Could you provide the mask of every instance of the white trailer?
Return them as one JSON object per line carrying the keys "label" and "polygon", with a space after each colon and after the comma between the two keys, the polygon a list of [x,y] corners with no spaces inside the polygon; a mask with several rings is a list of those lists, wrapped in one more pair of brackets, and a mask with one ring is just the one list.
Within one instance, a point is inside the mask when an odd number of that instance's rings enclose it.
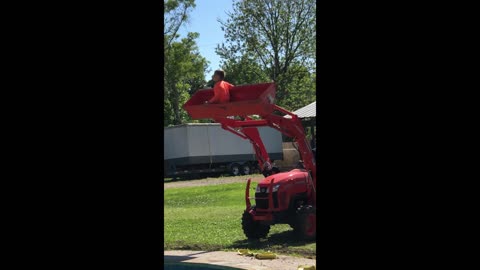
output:
{"label": "white trailer", "polygon": [[[164,128],[164,160],[165,176],[176,176],[192,174],[213,173],[228,172],[233,175],[249,174],[258,169],[258,166],[252,145],[249,141],[241,138],[221,128],[221,125],[217,123],[192,123]],[[280,132],[270,127],[260,127],[258,130],[268,152],[271,160],[283,160],[282,136]]]}

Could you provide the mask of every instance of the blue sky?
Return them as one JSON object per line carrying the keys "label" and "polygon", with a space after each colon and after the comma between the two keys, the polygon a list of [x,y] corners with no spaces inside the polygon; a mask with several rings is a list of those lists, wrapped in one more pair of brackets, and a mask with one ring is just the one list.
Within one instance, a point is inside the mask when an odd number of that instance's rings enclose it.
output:
{"label": "blue sky", "polygon": [[224,21],[227,17],[226,12],[231,12],[233,1],[231,0],[195,0],[196,6],[190,14],[188,22],[179,29],[179,33],[182,38],[185,37],[188,32],[198,32],[200,37],[196,40],[201,55],[207,59],[210,63],[209,67],[210,69],[210,73],[206,74],[206,80],[209,81],[214,70],[220,68],[220,57],[215,52],[216,45],[222,43],[224,40],[224,34],[220,27],[220,23],[216,21],[219,18]]}

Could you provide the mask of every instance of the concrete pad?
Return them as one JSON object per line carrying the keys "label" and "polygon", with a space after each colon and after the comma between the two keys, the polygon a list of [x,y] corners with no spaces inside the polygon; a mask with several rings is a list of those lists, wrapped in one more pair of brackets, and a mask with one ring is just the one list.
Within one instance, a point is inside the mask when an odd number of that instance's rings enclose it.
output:
{"label": "concrete pad", "polygon": [[179,251],[164,251],[164,256],[165,262],[199,263],[210,264],[233,267],[248,270],[266,270],[270,269],[283,270],[296,270],[299,265],[316,265],[316,261],[313,259],[309,259],[289,256],[277,255],[277,259],[269,260],[259,260],[252,257],[242,256],[235,252],[213,251],[214,252],[196,251],[189,251],[181,250]]}

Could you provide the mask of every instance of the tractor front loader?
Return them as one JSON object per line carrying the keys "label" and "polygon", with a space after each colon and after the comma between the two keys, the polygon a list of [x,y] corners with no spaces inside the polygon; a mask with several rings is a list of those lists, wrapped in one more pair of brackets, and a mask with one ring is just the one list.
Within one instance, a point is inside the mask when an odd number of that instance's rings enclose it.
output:
{"label": "tractor front loader", "polygon": [[[264,238],[268,235],[271,225],[278,224],[289,224],[300,237],[307,239],[316,239],[316,161],[306,137],[300,119],[294,114],[274,104],[275,98],[275,83],[270,83],[237,86],[230,90],[230,102],[219,104],[203,104],[214,95],[212,89],[198,91],[182,106],[193,119],[211,119],[221,124],[222,128],[250,141],[255,152],[258,163],[265,177],[256,187],[255,196],[251,197],[250,190],[251,178],[247,181],[245,194],[246,208],[242,217],[242,227],[246,237],[255,239]],[[273,166],[257,129],[262,126],[268,126],[277,130],[286,136],[291,137],[297,145],[304,167],[285,172],[281,172]],[[261,119],[252,119],[251,115],[257,115]],[[251,199],[255,199],[256,205],[251,204]]]}

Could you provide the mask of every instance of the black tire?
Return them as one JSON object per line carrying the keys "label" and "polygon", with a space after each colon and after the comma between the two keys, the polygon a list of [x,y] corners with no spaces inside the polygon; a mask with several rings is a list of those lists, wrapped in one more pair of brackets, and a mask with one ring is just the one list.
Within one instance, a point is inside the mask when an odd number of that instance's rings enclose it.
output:
{"label": "black tire", "polygon": [[239,176],[241,173],[240,165],[236,163],[233,163],[230,167],[230,174],[233,176]]}
{"label": "black tire", "polygon": [[247,238],[251,239],[255,239],[266,238],[269,232],[271,226],[262,224],[258,221],[254,221],[251,215],[248,211],[244,211],[242,218],[242,228]]}
{"label": "black tire", "polygon": [[251,174],[251,168],[249,164],[243,164],[241,167],[241,171],[242,175],[247,175]]}
{"label": "black tire", "polygon": [[295,232],[296,230],[296,223],[292,222],[293,223],[289,223],[289,225]]}
{"label": "black tire", "polygon": [[296,218],[294,226],[292,226],[297,235],[302,238],[306,240],[312,240],[316,238],[316,210],[313,206],[309,205],[302,205],[297,209],[296,214]]}

